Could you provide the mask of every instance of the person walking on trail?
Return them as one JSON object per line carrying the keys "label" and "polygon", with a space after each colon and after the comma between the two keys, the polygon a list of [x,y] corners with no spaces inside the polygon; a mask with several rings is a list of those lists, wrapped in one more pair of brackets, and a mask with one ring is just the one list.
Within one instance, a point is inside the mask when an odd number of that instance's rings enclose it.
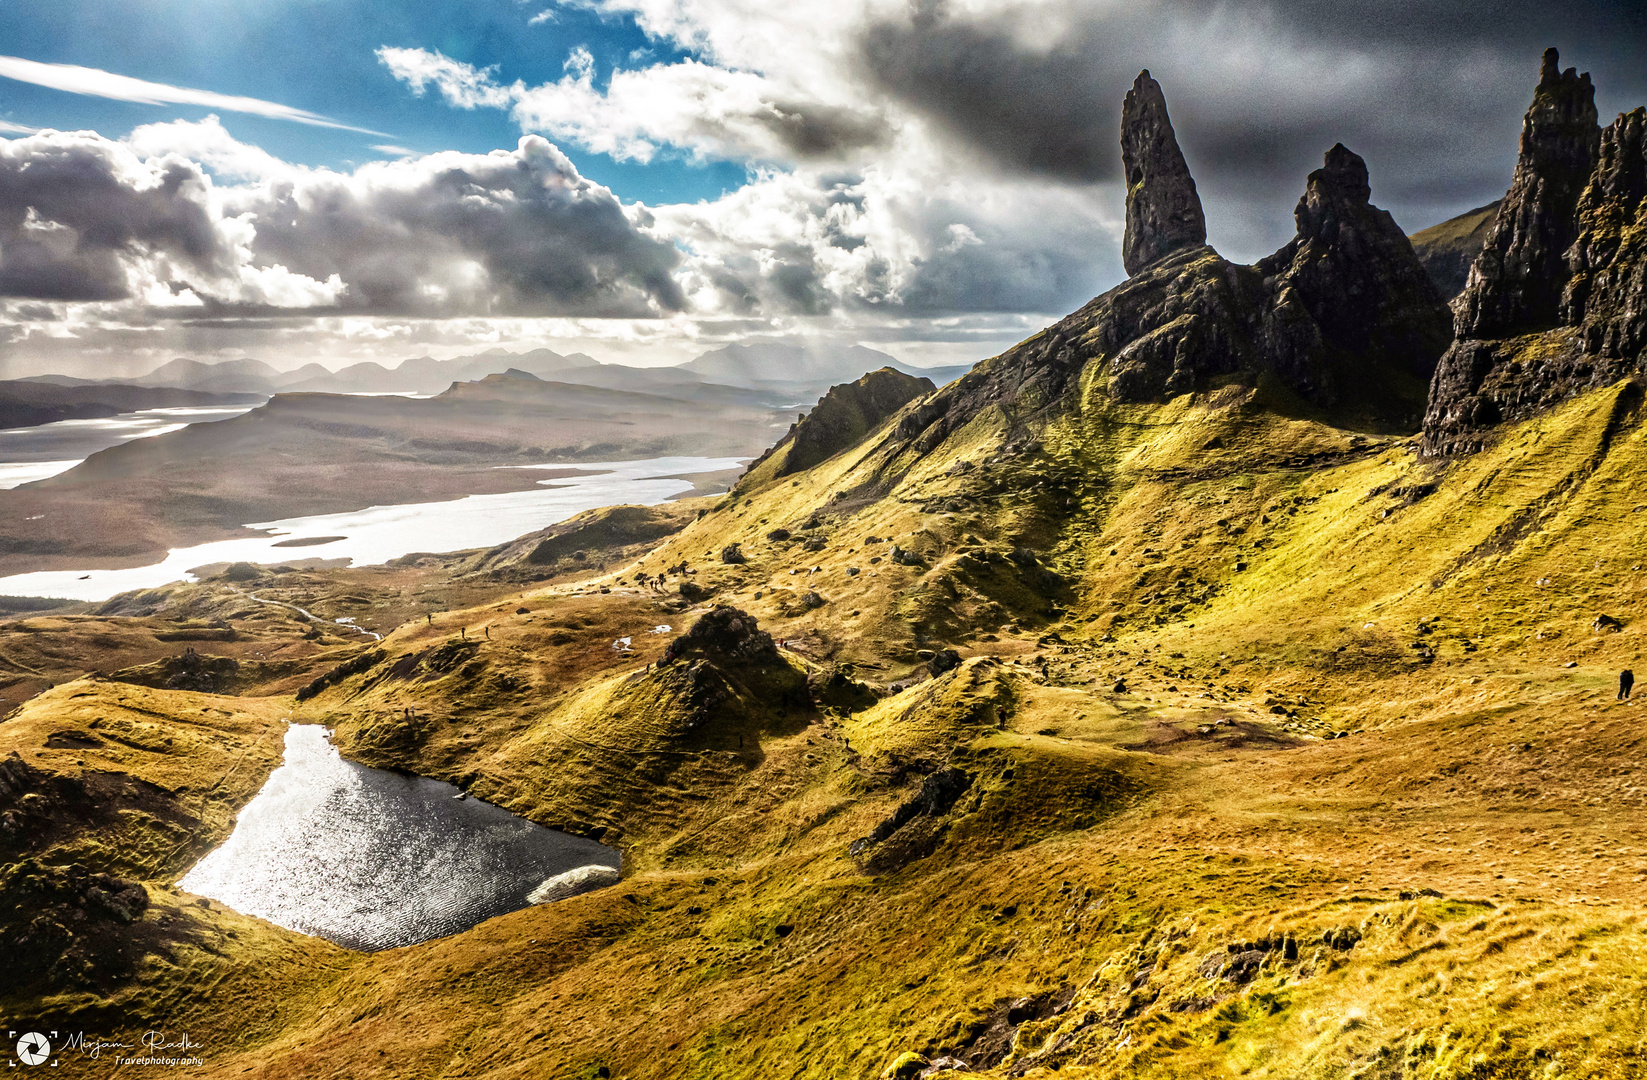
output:
{"label": "person walking on trail", "polygon": [[1629,668],[1620,672],[1619,681],[1618,700],[1629,700],[1632,691],[1634,679],[1633,673]]}

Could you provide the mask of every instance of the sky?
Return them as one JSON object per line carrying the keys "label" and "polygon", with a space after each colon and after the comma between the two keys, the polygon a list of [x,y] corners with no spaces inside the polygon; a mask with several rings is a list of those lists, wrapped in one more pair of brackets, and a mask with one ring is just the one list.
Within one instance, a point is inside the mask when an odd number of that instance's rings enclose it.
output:
{"label": "sky", "polygon": [[174,357],[260,359],[281,368],[544,347],[630,364],[677,363],[732,341],[781,340],[870,345],[916,364],[970,362],[1003,350],[1122,280],[1118,121],[1123,92],[1143,67],[1159,80],[1207,211],[1210,242],[1229,258],[1253,262],[1292,238],[1292,208],[1325,150],[1340,140],[1368,160],[1374,199],[1411,232],[1502,196],[1544,47],[1594,76],[1603,119],[1647,101],[1647,4],[1456,0],[836,0],[824,5],[762,0],[0,0],[0,378],[56,371],[86,377],[138,375]]}

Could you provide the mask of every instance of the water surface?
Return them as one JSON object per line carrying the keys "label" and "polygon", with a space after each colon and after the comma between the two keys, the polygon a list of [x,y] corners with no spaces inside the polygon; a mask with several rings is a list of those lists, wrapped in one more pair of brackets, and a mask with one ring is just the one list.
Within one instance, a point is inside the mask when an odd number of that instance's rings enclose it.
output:
{"label": "water surface", "polygon": [[[41,571],[0,578],[0,595],[52,597],[96,602],[130,590],[153,588],[189,578],[191,568],[240,560],[269,566],[305,558],[349,558],[353,565],[375,565],[414,552],[448,552],[497,545],[562,521],[582,511],[622,503],[657,504],[692,489],[692,484],[678,477],[737,468],[743,458],[667,457],[637,461],[526,466],[532,468],[580,471],[580,475],[546,480],[527,491],[474,495],[455,500],[372,507],[360,511],[290,518],[250,524],[246,527],[267,532],[262,536],[214,542],[171,550],[163,561],[147,566],[116,570]],[[292,540],[335,538],[319,544],[292,547]]]}
{"label": "water surface", "polygon": [[256,403],[216,406],[180,406],[139,411],[102,418],[66,420],[48,424],[0,430],[0,488],[9,488],[65,472],[92,454],[134,439],[158,436],[182,429],[190,424],[212,422],[236,417],[257,407]]}
{"label": "water surface", "polygon": [[619,867],[620,852],[593,841],[550,830],[476,798],[457,799],[458,789],[446,783],[367,767],[343,760],[320,725],[291,725],[286,732],[284,760],[241,813],[231,837],[186,874],[179,887],[294,931],[323,937],[351,949],[374,950],[409,945],[468,929],[486,919],[528,906],[530,894],[549,879],[584,866]]}

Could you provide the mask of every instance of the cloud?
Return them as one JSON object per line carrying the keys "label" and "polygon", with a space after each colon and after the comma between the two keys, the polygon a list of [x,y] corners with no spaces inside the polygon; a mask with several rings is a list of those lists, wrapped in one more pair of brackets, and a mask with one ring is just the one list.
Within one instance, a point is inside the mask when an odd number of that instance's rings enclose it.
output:
{"label": "cloud", "polygon": [[473,109],[478,107],[507,108],[517,97],[520,88],[500,86],[492,78],[494,67],[482,69],[447,57],[439,52],[412,48],[398,48],[383,46],[375,54],[395,78],[407,83],[414,94],[421,96],[429,85],[434,85],[448,103],[460,108]]}
{"label": "cloud", "polygon": [[178,156],[143,163],[127,148],[93,134],[48,132],[0,143],[0,296],[42,300],[103,301],[132,297],[144,277],[169,279],[176,273],[221,277],[232,261],[232,249],[210,200],[210,179],[198,165]]}
{"label": "cloud", "polygon": [[423,49],[379,48],[377,55],[389,70],[419,95],[432,84],[451,105],[462,108],[509,108],[523,130],[540,132],[622,160],[649,162],[663,146],[682,149],[699,159],[798,161],[836,158],[883,143],[889,136],[885,117],[871,106],[836,104],[787,95],[779,85],[754,72],[729,70],[692,59],[633,70],[615,70],[604,90],[595,87],[594,56],[581,45],[570,52],[562,79],[533,87],[498,84],[491,68],[481,69]]}
{"label": "cloud", "polygon": [[642,317],[679,309],[684,304],[671,273],[681,256],[672,244],[647,232],[644,211],[626,209],[607,189],[582,177],[564,154],[540,136],[524,136],[515,150],[479,155],[451,152],[365,165],[348,174],[319,170],[225,194],[225,203],[256,221],[256,254],[318,280],[335,273],[349,286],[340,306],[363,312],[425,315],[567,315]]}
{"label": "cloud", "polygon": [[[244,317],[329,309],[366,315],[654,317],[684,305],[671,273],[682,256],[672,244],[647,232],[645,211],[622,206],[608,189],[584,179],[559,150],[538,136],[523,136],[517,149],[481,155],[446,153],[365,165],[350,173],[294,166],[236,140],[213,118],[140,127],[123,143],[89,133],[50,132],[0,143],[0,298],[124,304],[127,318],[188,318],[215,313]],[[250,181],[219,185],[212,174]]]}
{"label": "cloud", "polygon": [[4,120],[0,120],[0,133],[7,134],[16,134],[31,135],[36,133],[41,129]]}
{"label": "cloud", "polygon": [[416,152],[408,148],[392,144],[375,144],[370,147],[371,149],[387,155],[401,157],[416,156]]}
{"label": "cloud", "polygon": [[384,134],[341,123],[308,111],[254,98],[221,94],[151,82],[83,66],[39,62],[11,56],[0,56],[0,76],[67,92],[144,104],[185,104],[250,114],[316,126],[374,134]]}

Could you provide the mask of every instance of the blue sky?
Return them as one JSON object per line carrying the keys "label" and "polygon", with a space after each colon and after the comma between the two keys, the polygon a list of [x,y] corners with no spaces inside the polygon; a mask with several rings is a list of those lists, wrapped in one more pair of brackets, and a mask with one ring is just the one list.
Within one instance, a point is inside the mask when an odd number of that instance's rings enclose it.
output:
{"label": "blue sky", "polygon": [[[834,0],[826,5],[740,0],[482,0],[410,3],[358,0],[0,0],[0,373],[134,374],[175,357],[255,357],[283,367],[541,347],[638,364],[676,363],[728,342],[780,339],[869,345],[916,364],[978,360],[1028,336],[1119,280],[1124,197],[1117,156],[1119,103],[1141,67],[1159,79],[1208,215],[1209,241],[1228,257],[1253,262],[1288,242],[1305,177],[1340,140],[1368,161],[1374,200],[1411,232],[1501,196],[1514,164],[1518,130],[1546,45],[1595,77],[1604,120],[1647,99],[1647,4],[1510,0],[1286,0]],[[144,90],[122,79],[219,95],[190,105],[180,89]]]}
{"label": "blue sky", "polygon": [[[502,79],[539,83],[559,78],[572,48],[585,46],[595,57],[597,86],[609,78],[613,67],[675,61],[689,54],[641,32],[632,18],[539,0],[473,0],[456,4],[362,2],[351,0],[14,0],[0,5],[0,51],[36,61],[92,67],[159,83],[274,101],[386,134],[375,136],[218,111],[237,136],[294,163],[342,168],[384,156],[371,148],[386,143],[421,152],[456,149],[477,153],[514,145],[521,132],[505,113],[494,110],[456,112],[437,95],[414,96],[375,58],[382,45],[435,50],[476,67],[496,66]],[[622,197],[655,203],[712,199],[744,182],[748,172],[743,162],[689,160],[686,154],[669,153],[645,166],[567,147],[583,174],[611,188]],[[212,108],[118,102],[3,79],[0,83],[0,118],[33,127],[88,128],[113,135],[159,119],[202,118]],[[532,18],[547,9],[554,17],[532,24]]]}

